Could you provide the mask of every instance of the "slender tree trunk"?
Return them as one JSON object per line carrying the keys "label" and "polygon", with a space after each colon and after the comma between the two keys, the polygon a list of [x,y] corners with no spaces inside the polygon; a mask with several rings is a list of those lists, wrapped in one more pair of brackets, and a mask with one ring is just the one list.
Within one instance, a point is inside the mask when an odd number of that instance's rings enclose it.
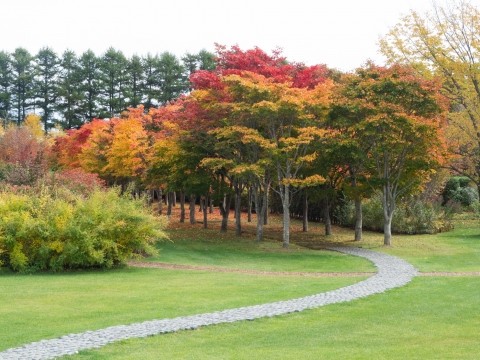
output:
{"label": "slender tree trunk", "polygon": [[391,196],[391,190],[387,184],[383,185],[382,202],[384,217],[384,245],[389,246],[391,245],[392,233],[392,226],[393,214],[395,209],[394,196]]}
{"label": "slender tree trunk", "polygon": [[185,194],[182,190],[180,193],[180,223],[184,223],[185,221]]}
{"label": "slender tree trunk", "polygon": [[221,226],[221,230],[222,232],[226,232],[228,228],[228,219],[230,210],[231,200],[231,196],[226,194],[224,198],[224,201],[220,203],[220,211],[222,218]]}
{"label": "slender tree trunk", "polygon": [[161,216],[163,211],[162,192],[162,189],[158,189],[158,212]]}
{"label": "slender tree trunk", "polygon": [[176,207],[176,193],[174,190],[172,193],[172,206],[175,207]]}
{"label": "slender tree trunk", "polygon": [[168,192],[166,196],[167,198],[167,216],[171,216],[172,212],[172,208],[173,202],[172,200],[173,196],[172,197],[173,193],[172,192]]}
{"label": "slender tree trunk", "polygon": [[331,223],[330,212],[330,206],[329,202],[328,197],[325,199],[324,212],[325,231],[325,235],[329,237],[332,233]]}
{"label": "slender tree trunk", "polygon": [[200,213],[203,212],[204,204],[204,198],[205,197],[201,196],[199,202],[199,211]]}
{"label": "slender tree trunk", "polygon": [[252,188],[250,185],[248,188],[248,193],[247,197],[248,199],[247,216],[247,221],[249,224],[252,220]]}
{"label": "slender tree trunk", "polygon": [[214,205],[213,203],[213,199],[210,198],[209,203],[209,213],[212,214],[213,212]]}
{"label": "slender tree trunk", "polygon": [[259,187],[255,187],[253,190],[255,205],[255,209],[257,217],[256,232],[256,241],[259,242],[263,241],[264,229],[264,218],[266,210],[266,193],[260,191]]}
{"label": "slender tree trunk", "polygon": [[393,216],[385,215],[384,220],[384,245],[389,246],[391,245],[392,233],[391,227],[392,223],[392,220]]}
{"label": "slender tree trunk", "polygon": [[355,202],[355,241],[361,241],[362,239],[363,218],[362,203],[361,197],[354,200],[356,201]]}
{"label": "slender tree trunk", "polygon": [[235,199],[234,203],[235,211],[235,222],[236,236],[241,236],[242,229],[241,222],[241,187],[239,184],[235,184]]}
{"label": "slender tree trunk", "polygon": [[281,199],[282,197],[283,218],[283,237],[282,235],[283,243],[283,248],[288,248],[289,246],[290,232],[290,213],[289,209],[290,203],[290,192],[289,185],[280,185],[280,187],[284,189],[279,191],[283,192],[282,193]]}
{"label": "slender tree trunk", "polygon": [[304,196],[303,201],[304,199],[303,208],[303,232],[308,232],[309,223],[308,220],[308,203],[307,190],[304,191]]}
{"label": "slender tree trunk", "polygon": [[208,201],[208,195],[206,195],[204,199],[203,214],[203,227],[206,229],[208,226],[208,205],[207,207]]}
{"label": "slender tree trunk", "polygon": [[264,221],[264,225],[268,225],[269,219],[269,201],[270,197],[269,193],[270,191],[269,186],[266,190],[265,188],[265,208]]}
{"label": "slender tree trunk", "polygon": [[195,214],[195,208],[196,196],[192,194],[190,196],[190,203],[189,207],[190,217],[190,224],[192,224],[192,225],[196,223]]}
{"label": "slender tree trunk", "polygon": [[154,200],[155,194],[155,190],[151,189],[153,190],[150,190],[148,199],[148,203],[151,207],[152,205]]}

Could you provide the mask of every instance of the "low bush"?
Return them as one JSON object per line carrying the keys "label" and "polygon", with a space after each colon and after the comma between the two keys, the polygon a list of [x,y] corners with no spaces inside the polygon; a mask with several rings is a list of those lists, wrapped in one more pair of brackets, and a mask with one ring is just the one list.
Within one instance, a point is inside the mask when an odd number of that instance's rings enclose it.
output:
{"label": "low bush", "polygon": [[[392,222],[392,232],[397,233],[413,234],[436,233],[449,230],[452,226],[449,216],[442,208],[415,198],[412,198],[405,201],[398,203],[394,215]],[[383,231],[384,220],[381,199],[381,195],[378,194],[370,199],[364,201],[362,205],[363,215],[363,225],[364,229],[376,231]],[[353,226],[355,221],[355,215],[353,203],[348,203],[342,209],[340,218],[342,225]]]}
{"label": "low bush", "polygon": [[471,186],[471,180],[466,177],[462,177],[456,176],[450,178],[447,182],[444,189],[442,194],[443,200],[443,205],[448,205],[453,207],[458,204],[464,207],[468,207],[474,203],[479,201],[479,195],[477,189]]}
{"label": "low bush", "polygon": [[155,253],[154,243],[166,237],[162,230],[165,224],[163,219],[156,217],[147,210],[142,199],[135,200],[120,195],[117,189],[104,190],[97,188],[86,196],[73,193],[64,188],[60,191],[44,185],[36,188],[22,190],[17,193],[3,190],[0,194],[0,262],[16,271],[55,270],[85,268],[109,268],[122,264],[133,256],[150,255]]}

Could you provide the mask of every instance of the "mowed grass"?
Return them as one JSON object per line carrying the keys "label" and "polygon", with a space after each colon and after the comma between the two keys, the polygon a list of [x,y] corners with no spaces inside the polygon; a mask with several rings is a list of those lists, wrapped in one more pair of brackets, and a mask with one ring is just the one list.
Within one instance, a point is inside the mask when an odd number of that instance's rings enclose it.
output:
{"label": "mowed grass", "polygon": [[[256,275],[202,271],[126,268],[109,271],[91,271],[56,274],[51,273],[30,275],[13,274],[5,270],[0,271],[0,350],[45,338],[51,338],[74,332],[92,330],[114,325],[194,314],[305,296],[340,287],[360,281],[360,277],[320,278],[300,276],[284,276]],[[203,231],[186,225],[181,229],[170,229],[172,242],[160,244],[161,254],[156,260],[192,264],[221,266],[239,269],[248,269],[274,271],[374,271],[373,265],[366,260],[329,251],[314,251],[294,246],[285,251],[275,242],[256,243],[247,238],[241,240],[234,238],[231,233],[221,235],[218,230]],[[305,267],[301,266],[305,259]]]}
{"label": "mowed grass", "polygon": [[[334,226],[332,236],[325,236],[323,224],[310,223],[310,232],[303,232],[300,221],[292,221],[291,244],[290,249],[284,251],[281,247],[281,236],[282,230],[280,217],[270,216],[270,223],[265,229],[265,241],[259,244],[255,243],[255,225],[244,221],[243,226],[244,232],[240,238],[234,236],[233,223],[227,234],[220,234],[218,221],[211,222],[208,229],[202,229],[202,224],[198,224],[193,227],[180,226],[173,221],[169,232],[173,242],[160,244],[160,255],[150,260],[176,263],[220,266],[278,271],[332,271],[338,272],[359,271],[373,271],[373,266],[361,259],[353,260],[339,253],[322,251],[316,252],[307,251],[304,246],[319,249],[332,245],[342,245],[363,247],[401,257],[410,262],[422,272],[480,272],[480,220],[465,220],[455,222],[455,229],[446,233],[418,235],[404,235],[394,234],[391,247],[383,247],[383,234],[365,231],[362,242],[353,241],[353,230]],[[325,261],[322,265],[322,270],[317,269],[324,257],[332,257],[338,260],[330,262]]]}
{"label": "mowed grass", "polygon": [[383,235],[369,232],[365,233],[364,240],[360,243],[348,242],[349,231],[344,229],[337,229],[337,235],[333,236],[332,240],[342,243],[369,248],[376,251],[381,251],[389,254],[398,256],[408,261],[418,268],[422,272],[476,272],[480,271],[480,221],[476,220],[456,222],[454,230],[444,233],[428,235],[394,235],[391,247],[387,247],[383,246]]}
{"label": "mowed grass", "polygon": [[84,351],[71,359],[93,360],[108,359],[227,359],[372,359],[478,359],[480,318],[478,312],[480,278],[467,277],[463,278],[417,278],[405,287],[349,303],[332,305],[321,308],[274,318],[220,325],[142,339],[129,340],[107,346],[97,351]]}
{"label": "mowed grass", "polygon": [[[148,338],[123,341],[95,351],[85,351],[72,358],[87,359],[251,359],[439,359],[478,359],[480,277],[465,276],[461,277],[419,277],[405,287],[356,301],[274,318],[220,325]],[[344,286],[361,280],[361,278],[316,278],[308,277],[251,275],[211,272],[129,268],[105,272],[82,272],[66,274],[14,275],[4,272],[0,276],[0,350],[39,339],[55,337],[68,333],[145,320],[187,315],[301,296]],[[373,267],[368,261],[328,251],[309,250],[295,245],[300,244],[319,249],[332,244],[361,246],[397,255],[411,262],[422,271],[480,271],[480,234],[478,222],[459,223],[453,232],[435,235],[409,236],[395,236],[392,248],[382,247],[382,234],[365,233],[365,241],[354,243],[352,230],[336,228],[334,236],[324,237],[321,224],[312,224],[310,233],[302,233],[298,221],[292,224],[292,246],[287,251],[281,248],[280,222],[274,217],[267,227],[265,243],[254,243],[254,224],[245,224],[243,238],[235,238],[232,228],[225,234],[218,233],[218,223],[210,223],[210,229],[204,230],[201,224],[179,226],[173,221],[169,231],[172,242],[160,244],[160,255],[152,261],[271,271],[372,271]]]}
{"label": "mowed grass", "polygon": [[[133,339],[110,345],[97,351],[83,351],[72,359],[129,359],[133,358],[152,359],[164,358],[171,359],[478,359],[480,319],[477,306],[480,302],[480,277],[467,275],[460,277],[418,277],[405,287],[345,304],[339,304],[274,318],[220,325],[143,339]],[[298,223],[293,226],[292,241],[317,248],[332,244],[360,246],[386,252],[407,259],[422,271],[448,271],[459,272],[480,270],[480,228],[478,222],[457,223],[455,231],[443,234],[410,236],[395,236],[393,246],[384,248],[382,235],[366,232],[362,243],[352,242],[353,232],[347,229],[334,228],[334,236],[324,237],[322,225],[312,223],[310,233],[302,233]],[[267,228],[267,240],[278,246],[280,239],[278,223],[274,223]],[[201,263],[206,256],[210,265],[221,265],[223,260],[218,260],[213,256],[202,255],[200,250],[190,262]],[[202,239],[201,230],[197,229],[191,236],[197,238],[197,245],[204,244],[209,239]],[[253,229],[246,227],[245,237],[252,237]],[[168,258],[168,246],[162,254]]]}
{"label": "mowed grass", "polygon": [[161,243],[158,247],[160,251],[158,256],[152,257],[146,260],[178,264],[224,267],[235,269],[245,269],[263,271],[318,272],[372,272],[376,270],[373,264],[361,258],[349,256],[333,251],[314,251],[293,244],[287,249],[283,249],[280,243],[271,238],[259,243],[255,242],[254,238],[248,233],[241,237],[235,237],[232,229],[227,233],[220,233],[217,228],[203,229],[197,224],[193,229],[187,226],[177,227],[173,226],[169,231],[171,241]]}
{"label": "mowed grass", "polygon": [[319,278],[262,276],[225,273],[181,271],[154,269],[125,269],[105,272],[92,272],[58,275],[47,274],[39,275],[1,275],[0,280],[0,350],[45,338],[57,337],[69,333],[97,329],[113,325],[126,324],[145,320],[158,319],[201,313],[304,296],[347,285],[361,280],[361,278]]}

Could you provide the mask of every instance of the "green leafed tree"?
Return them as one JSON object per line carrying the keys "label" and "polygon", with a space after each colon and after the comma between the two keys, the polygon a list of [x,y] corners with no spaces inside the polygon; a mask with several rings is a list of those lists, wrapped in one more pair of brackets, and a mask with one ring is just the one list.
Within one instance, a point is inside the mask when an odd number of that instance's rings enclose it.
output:
{"label": "green leafed tree", "polygon": [[32,56],[25,48],[17,48],[12,55],[13,82],[12,99],[12,103],[15,110],[15,119],[18,125],[22,122],[26,115],[33,105],[32,92],[33,77]]}
{"label": "green leafed tree", "polygon": [[384,220],[384,245],[391,245],[391,223],[398,199],[421,188],[432,172],[442,164],[444,153],[444,140],[442,134],[442,114],[445,109],[438,82],[426,80],[415,74],[413,69],[401,66],[393,66],[389,68],[378,67],[370,64],[363,68],[359,69],[344,82],[342,93],[344,97],[340,102],[351,113],[341,121],[351,120],[350,126],[346,128],[361,145],[367,155],[362,165],[367,173],[368,182],[372,187],[381,191]]}
{"label": "green leafed tree", "polygon": [[12,59],[10,54],[1,50],[0,55],[0,119],[4,119],[3,120],[5,124],[10,119],[12,107],[12,90],[13,78]]}
{"label": "green leafed tree", "polygon": [[60,60],[54,51],[49,48],[42,48],[35,57],[34,72],[34,83],[35,105],[39,107],[42,111],[42,120],[45,132],[47,132],[52,125],[52,118],[58,95],[58,80]]}
{"label": "green leafed tree", "polygon": [[145,83],[145,78],[142,64],[142,60],[139,56],[135,55],[129,59],[127,69],[127,88],[126,93],[127,97],[126,102],[129,107],[136,107],[142,103],[142,101]]}
{"label": "green leafed tree", "polygon": [[115,48],[109,48],[101,58],[99,70],[100,70],[100,77],[101,101],[103,108],[102,117],[107,117],[111,118],[120,115],[121,112],[126,109],[125,98],[124,96],[128,86],[127,77],[127,60],[122,52],[114,49]]}
{"label": "green leafed tree", "polygon": [[67,129],[80,126],[83,122],[82,116],[80,110],[80,104],[83,99],[83,95],[80,86],[81,82],[79,61],[75,53],[68,50],[63,53],[61,60],[58,82],[58,87],[57,110],[63,118],[61,122],[62,126]]}
{"label": "green leafed tree", "polygon": [[177,97],[188,89],[187,79],[184,77],[185,69],[176,56],[168,52],[165,52],[160,55],[158,63],[158,69],[159,95],[158,100],[160,104],[164,104],[177,98]]}
{"label": "green leafed tree", "polygon": [[82,116],[83,122],[91,121],[93,118],[100,117],[99,101],[100,99],[100,59],[90,50],[88,50],[82,54],[79,59],[79,69],[80,83],[79,85],[81,93],[81,97],[79,105],[80,109],[79,110]]}

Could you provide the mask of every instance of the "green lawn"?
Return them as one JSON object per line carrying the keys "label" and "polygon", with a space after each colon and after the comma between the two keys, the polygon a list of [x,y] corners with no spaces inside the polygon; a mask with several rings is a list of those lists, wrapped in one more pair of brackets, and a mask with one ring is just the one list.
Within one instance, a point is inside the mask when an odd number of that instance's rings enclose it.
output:
{"label": "green lawn", "polygon": [[220,325],[143,339],[131,340],[107,346],[97,351],[84,351],[73,359],[196,359],[358,359],[478,359],[480,318],[477,313],[480,299],[480,278],[472,278],[418,278],[405,287],[382,294],[344,304],[332,305],[317,309],[274,318]]}
{"label": "green lawn", "polygon": [[[299,276],[277,276],[199,271],[127,268],[109,271],[74,272],[63,274],[40,274],[32,275],[12,274],[5,270],[0,273],[0,350],[45,338],[51,338],[69,333],[146,320],[188,315],[309,295],[358,282],[363,278],[319,278]],[[371,272],[374,265],[363,259],[332,252],[294,249],[278,252],[272,248],[271,252],[251,242],[245,242],[237,252],[233,255],[239,245],[237,241],[230,241],[217,248],[207,241],[199,247],[209,246],[209,250],[197,260],[201,262],[210,256],[224,265],[241,268],[251,264],[253,268],[269,270],[280,270],[282,262],[286,269],[300,270],[303,256],[309,262],[312,270],[326,272],[340,266],[348,270],[364,269]],[[177,245],[170,243],[165,247],[164,254],[180,261],[198,250],[199,242],[193,243],[190,251],[187,241]]]}
{"label": "green lawn", "polygon": [[375,234],[367,234],[363,246],[401,257],[410,262],[421,271],[426,272],[476,272],[480,271],[480,221],[471,221],[457,222],[454,231],[431,235],[419,235],[415,236],[399,235],[394,236],[392,247],[386,248],[381,245],[381,235]]}
{"label": "green lawn", "polygon": [[[478,342],[480,290],[480,277],[464,276],[460,277],[419,277],[405,287],[351,302],[274,318],[220,325],[143,339],[123,341],[95,351],[85,351],[73,358],[88,359],[263,359],[478,359]],[[40,339],[118,324],[192,314],[301,296],[344,286],[361,280],[361,278],[318,278],[298,276],[273,276],[197,271],[149,269],[120,269],[106,272],[77,272],[66,274],[15,275],[4,271],[0,273],[0,350]],[[173,242],[160,244],[161,253],[153,261],[275,271],[372,271],[373,266],[365,260],[326,251],[307,250],[294,245],[288,250],[281,249],[277,223],[267,227],[266,243],[258,244],[253,241],[253,228],[246,227],[243,239],[234,238],[231,231],[221,235],[217,229],[202,230],[199,224],[191,230],[188,226],[169,230]],[[480,271],[480,228],[477,222],[465,222],[449,233],[417,236],[395,236],[392,248],[383,248],[381,234],[365,233],[365,240],[358,244],[350,240],[353,236],[350,230],[335,228],[335,236],[324,237],[322,227],[313,223],[311,233],[303,234],[295,223],[291,241],[319,248],[332,243],[361,246],[397,255],[411,262],[422,271]]]}
{"label": "green lawn", "polygon": [[292,244],[288,250],[283,249],[278,243],[270,239],[261,243],[257,243],[248,235],[241,238],[232,237],[232,233],[220,234],[217,229],[199,229],[195,231],[183,229],[176,229],[169,232],[172,242],[164,242],[159,245],[160,255],[147,260],[179,264],[217,266],[238,269],[250,269],[264,271],[324,272],[375,272],[375,267],[369,262],[357,257],[346,256],[338,252],[326,251],[314,251]]}

